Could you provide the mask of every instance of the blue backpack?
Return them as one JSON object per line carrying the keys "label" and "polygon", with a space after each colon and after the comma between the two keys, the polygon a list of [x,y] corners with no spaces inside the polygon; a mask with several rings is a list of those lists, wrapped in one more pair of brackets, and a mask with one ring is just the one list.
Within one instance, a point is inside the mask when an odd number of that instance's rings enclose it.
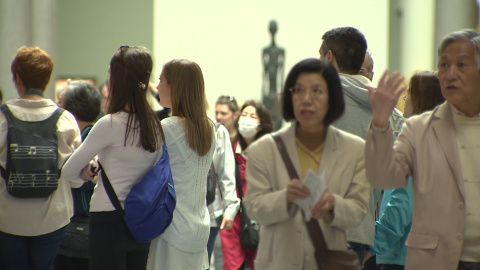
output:
{"label": "blue backpack", "polygon": [[124,202],[125,209],[123,210],[114,190],[104,170],[100,164],[102,179],[107,195],[117,211],[124,219],[129,229],[136,240],[141,243],[150,241],[162,234],[172,221],[174,211],[176,204],[176,195],[171,171],[170,162],[166,144],[164,142],[162,156],[152,169],[147,172],[138,183],[132,187]]}

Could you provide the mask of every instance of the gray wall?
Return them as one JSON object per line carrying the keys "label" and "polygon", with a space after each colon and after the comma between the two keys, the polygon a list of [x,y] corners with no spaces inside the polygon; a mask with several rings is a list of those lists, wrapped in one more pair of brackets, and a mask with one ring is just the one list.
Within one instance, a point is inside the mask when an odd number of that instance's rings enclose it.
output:
{"label": "gray wall", "polygon": [[[57,78],[74,78],[78,77],[87,78],[93,78],[96,82],[97,86],[107,78],[109,62],[114,52],[122,45],[141,45],[153,50],[153,0],[84,0],[80,1],[68,0],[58,0],[58,34],[57,38],[58,44],[58,51],[55,66]],[[51,83],[55,82],[53,77]]]}

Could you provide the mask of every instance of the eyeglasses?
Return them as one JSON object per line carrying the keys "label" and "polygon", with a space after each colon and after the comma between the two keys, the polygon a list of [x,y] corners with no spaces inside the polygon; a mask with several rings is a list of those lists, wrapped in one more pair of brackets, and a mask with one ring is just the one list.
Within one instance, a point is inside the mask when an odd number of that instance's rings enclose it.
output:
{"label": "eyeglasses", "polygon": [[310,92],[308,89],[296,86],[296,87],[289,88],[289,90],[292,94],[292,96],[299,97],[303,97],[307,95],[308,92],[312,98],[317,98],[325,94],[325,92],[327,91],[320,87],[316,87],[312,89],[310,89]]}

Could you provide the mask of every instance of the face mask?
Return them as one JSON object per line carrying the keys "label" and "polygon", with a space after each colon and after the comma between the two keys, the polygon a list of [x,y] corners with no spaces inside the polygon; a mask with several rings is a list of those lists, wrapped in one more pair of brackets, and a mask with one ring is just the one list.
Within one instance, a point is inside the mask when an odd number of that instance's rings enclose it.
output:
{"label": "face mask", "polygon": [[254,137],[257,133],[257,128],[259,125],[259,123],[255,120],[251,118],[247,117],[243,117],[239,120],[238,125],[239,123],[239,133],[245,138],[250,138]]}

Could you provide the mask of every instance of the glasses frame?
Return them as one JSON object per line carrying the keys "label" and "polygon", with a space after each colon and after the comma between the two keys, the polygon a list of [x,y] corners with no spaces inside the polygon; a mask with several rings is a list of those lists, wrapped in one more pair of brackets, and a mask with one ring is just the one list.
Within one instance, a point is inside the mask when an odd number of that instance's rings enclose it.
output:
{"label": "glasses frame", "polygon": [[313,98],[317,97],[317,95],[314,91],[318,89],[302,89],[306,92],[303,93],[295,92],[295,88],[297,87],[293,86],[295,87],[291,87],[287,90],[291,93],[292,97],[296,96],[299,97],[304,97],[308,94]]}

